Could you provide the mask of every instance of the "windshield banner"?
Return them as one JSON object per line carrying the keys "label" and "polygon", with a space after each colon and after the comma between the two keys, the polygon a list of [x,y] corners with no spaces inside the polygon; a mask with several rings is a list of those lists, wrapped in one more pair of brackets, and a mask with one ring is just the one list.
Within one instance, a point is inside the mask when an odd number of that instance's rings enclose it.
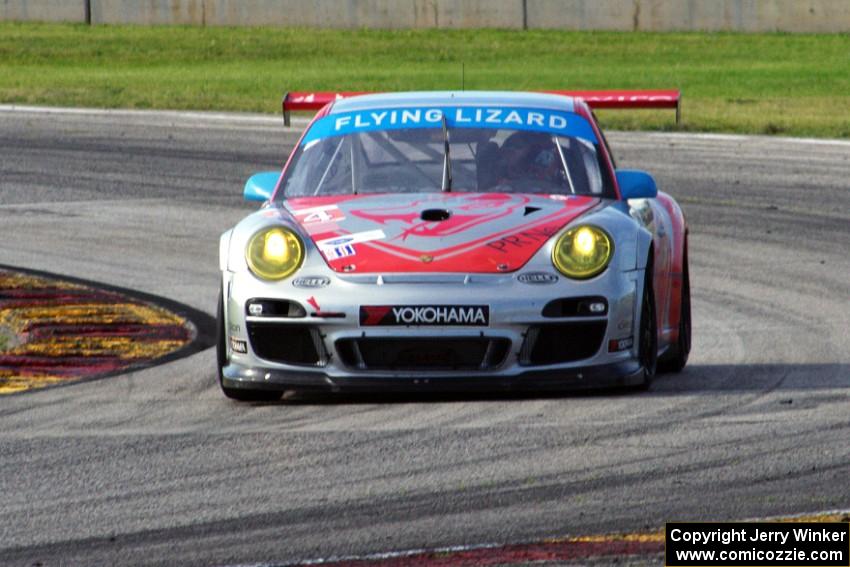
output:
{"label": "windshield banner", "polygon": [[417,107],[373,109],[333,114],[317,120],[303,138],[302,145],[324,138],[356,133],[385,130],[424,128],[441,128],[444,115],[449,128],[469,128],[527,130],[581,138],[597,144],[595,133],[586,119],[572,112],[534,108],[473,106],[443,107]]}

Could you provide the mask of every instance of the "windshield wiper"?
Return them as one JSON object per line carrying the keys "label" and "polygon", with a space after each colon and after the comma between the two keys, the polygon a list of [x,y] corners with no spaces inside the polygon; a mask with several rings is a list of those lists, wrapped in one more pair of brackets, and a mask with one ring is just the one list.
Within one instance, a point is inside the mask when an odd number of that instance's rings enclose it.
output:
{"label": "windshield wiper", "polygon": [[452,186],[452,179],[450,153],[450,141],[447,121],[444,113],[442,116],[442,127],[444,138],[444,158],[442,182],[441,190],[444,192],[451,192]]}
{"label": "windshield wiper", "polygon": [[552,140],[556,147],[561,161],[561,163],[567,179],[571,193],[576,195],[576,192],[567,162],[559,139],[557,135],[553,135]]}

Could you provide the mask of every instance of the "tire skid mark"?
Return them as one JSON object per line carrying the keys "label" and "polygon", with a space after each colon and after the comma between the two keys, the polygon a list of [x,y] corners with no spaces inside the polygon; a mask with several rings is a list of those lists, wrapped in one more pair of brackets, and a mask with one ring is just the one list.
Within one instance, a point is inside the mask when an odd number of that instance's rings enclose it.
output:
{"label": "tire skid mark", "polygon": [[122,293],[58,279],[0,269],[0,329],[3,339],[0,343],[0,394],[8,394],[115,372],[144,364],[175,352],[193,341],[197,334],[192,324],[184,318],[165,309]]}

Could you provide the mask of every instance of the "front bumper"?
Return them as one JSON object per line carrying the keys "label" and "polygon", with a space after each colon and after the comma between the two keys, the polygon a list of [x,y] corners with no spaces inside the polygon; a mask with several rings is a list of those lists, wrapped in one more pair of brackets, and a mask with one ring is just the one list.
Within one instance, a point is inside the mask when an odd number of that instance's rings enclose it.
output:
{"label": "front bumper", "polygon": [[[297,289],[290,283],[278,285],[259,282],[247,273],[224,273],[228,345],[236,338],[244,352],[228,350],[228,363],[222,371],[223,386],[234,389],[357,390],[384,391],[409,390],[520,390],[524,389],[557,390],[636,385],[643,379],[633,338],[636,325],[636,298],[641,296],[642,271],[608,271],[594,280],[578,282],[562,279],[555,285],[529,285],[518,282],[517,275],[458,277],[439,275],[440,279],[377,283],[369,279],[334,276],[326,289]],[[358,305],[405,305],[435,302],[440,304],[487,305],[490,311],[489,325],[480,327],[421,326],[371,327],[359,324]],[[417,366],[419,359],[407,357],[404,368],[383,363],[381,352],[395,340],[439,343],[424,355],[426,359],[439,358],[446,341],[479,349],[480,358],[459,356],[450,364],[440,365],[425,359],[423,368]],[[554,298],[578,298],[599,295],[607,301],[607,313],[600,316],[571,316],[547,313],[545,308]],[[258,297],[273,297],[293,303],[298,317],[258,317],[247,314],[247,303]],[[583,325],[594,332],[591,348],[572,327]],[[610,351],[610,342],[628,341],[625,349]],[[558,326],[563,326],[567,338],[562,340]],[[360,349],[348,348],[358,342]],[[334,317],[320,316],[332,312]]]}

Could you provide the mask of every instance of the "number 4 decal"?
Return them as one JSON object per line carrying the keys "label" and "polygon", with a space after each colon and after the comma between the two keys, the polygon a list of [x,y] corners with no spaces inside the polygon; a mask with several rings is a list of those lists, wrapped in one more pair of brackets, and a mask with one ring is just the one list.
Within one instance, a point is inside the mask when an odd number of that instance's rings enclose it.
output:
{"label": "number 4 decal", "polygon": [[316,224],[341,221],[345,218],[342,213],[336,205],[326,205],[328,206],[313,207],[296,211],[294,213],[300,220],[302,224]]}

